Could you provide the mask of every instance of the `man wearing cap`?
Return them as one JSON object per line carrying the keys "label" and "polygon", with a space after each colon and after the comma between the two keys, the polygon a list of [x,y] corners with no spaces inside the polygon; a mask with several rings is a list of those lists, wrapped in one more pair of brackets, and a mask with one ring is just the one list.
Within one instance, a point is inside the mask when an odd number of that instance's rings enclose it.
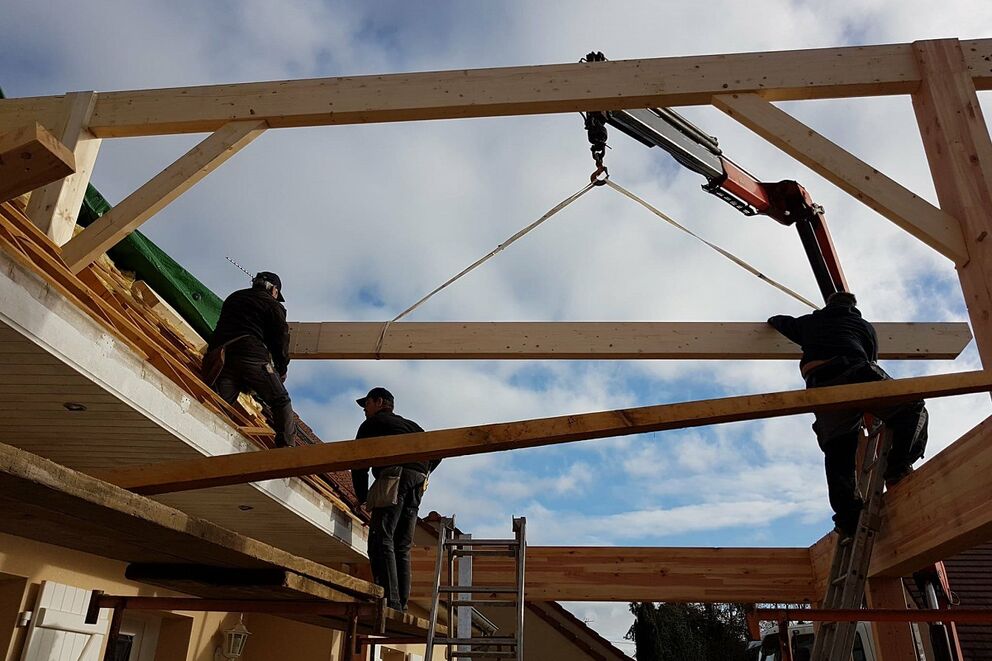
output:
{"label": "man wearing cap", "polygon": [[[829,498],[838,532],[849,536],[856,531],[863,502],[856,484],[856,453],[863,426],[863,414],[869,413],[883,421],[893,434],[893,443],[884,477],[887,486],[891,486],[910,473],[914,462],[923,456],[928,437],[928,413],[922,400],[897,406],[869,410],[857,409],[816,412],[813,428],[824,456]],[[774,316],[767,320],[771,326],[802,348],[800,369],[808,388],[885,380],[892,378],[878,366],[877,336],[873,326],[861,316],[855,296],[847,291],[830,295],[824,308],[797,318],[785,315]]]}
{"label": "man wearing cap", "polygon": [[216,366],[213,388],[227,402],[233,404],[241,392],[254,391],[271,410],[276,447],[285,447],[291,444],[295,430],[295,418],[289,395],[283,383],[287,375],[289,338],[281,281],[277,274],[269,272],[260,272],[253,278],[251,287],[233,292],[224,301],[218,322],[204,360],[204,369],[207,380],[208,364]]}
{"label": "man wearing cap", "polygon": [[[374,478],[399,473],[398,491],[395,505],[372,508],[368,542],[368,552],[375,582],[385,589],[388,607],[406,611],[411,585],[410,553],[420,505],[428,475],[442,460],[410,462],[390,467],[375,467],[371,469]],[[376,386],[366,396],[355,400],[363,408],[366,420],[361,424],[356,435],[357,439],[419,432],[424,431],[418,424],[393,413],[394,397],[387,389]],[[369,493],[368,468],[352,470],[353,485],[360,502],[365,502]]]}

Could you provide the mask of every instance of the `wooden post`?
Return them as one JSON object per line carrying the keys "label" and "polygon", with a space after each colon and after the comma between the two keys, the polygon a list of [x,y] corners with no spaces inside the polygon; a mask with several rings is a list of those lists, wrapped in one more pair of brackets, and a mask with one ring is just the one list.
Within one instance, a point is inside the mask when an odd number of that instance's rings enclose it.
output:
{"label": "wooden post", "polygon": [[[903,661],[917,658],[911,626],[907,623],[879,622],[874,620],[871,625],[878,661]],[[868,579],[865,595],[869,608],[906,608],[906,601],[901,578],[883,577],[876,577]]]}
{"label": "wooden post", "polygon": [[914,42],[914,51],[922,78],[920,88],[913,96],[913,104],[941,208],[959,220],[970,260],[957,268],[983,365],[992,366],[992,234],[992,143],[960,42],[955,39]]}
{"label": "wooden post", "polygon": [[120,632],[124,608],[119,607],[113,609],[112,614],[111,623],[106,636],[103,661],[115,661],[114,649],[116,640]]}
{"label": "wooden post", "polygon": [[76,173],[49,184],[33,192],[26,213],[33,223],[58,245],[63,245],[71,238],[99,150],[102,141],[89,132],[87,126],[98,96],[93,92],[66,93],[61,124],[56,127],[49,127],[60,141],[75,155]]}

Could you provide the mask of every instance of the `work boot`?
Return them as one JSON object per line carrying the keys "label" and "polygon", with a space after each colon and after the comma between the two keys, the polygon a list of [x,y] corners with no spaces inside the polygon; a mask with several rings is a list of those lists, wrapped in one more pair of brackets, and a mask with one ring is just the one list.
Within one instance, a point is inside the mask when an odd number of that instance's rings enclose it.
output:
{"label": "work boot", "polygon": [[914,471],[913,465],[911,465],[889,472],[889,470],[884,478],[886,490],[889,490]]}
{"label": "work boot", "polygon": [[852,537],[857,532],[861,511],[865,504],[859,500],[856,504],[856,509],[849,512],[838,513],[833,516],[835,524],[834,530],[839,534],[841,538]]}

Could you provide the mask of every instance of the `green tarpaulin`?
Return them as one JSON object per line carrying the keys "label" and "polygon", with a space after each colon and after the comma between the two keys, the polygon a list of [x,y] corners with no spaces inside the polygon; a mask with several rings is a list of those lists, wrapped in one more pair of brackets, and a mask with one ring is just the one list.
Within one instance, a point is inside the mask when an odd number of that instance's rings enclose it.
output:
{"label": "green tarpaulin", "polygon": [[[108,251],[108,255],[120,270],[132,272],[137,280],[142,280],[150,286],[190,324],[203,337],[209,340],[219,317],[222,300],[140,232],[135,231]],[[111,205],[93,186],[89,184],[77,222],[84,227],[89,225],[111,209]],[[0,99],[5,98],[0,87]]]}
{"label": "green tarpaulin", "polygon": [[[136,279],[144,281],[171,306],[205,339],[210,339],[219,317],[222,300],[143,234],[135,231],[108,251],[108,255],[118,268],[123,271],[133,272]],[[86,227],[112,208],[106,200],[91,184],[87,190],[77,223]]]}

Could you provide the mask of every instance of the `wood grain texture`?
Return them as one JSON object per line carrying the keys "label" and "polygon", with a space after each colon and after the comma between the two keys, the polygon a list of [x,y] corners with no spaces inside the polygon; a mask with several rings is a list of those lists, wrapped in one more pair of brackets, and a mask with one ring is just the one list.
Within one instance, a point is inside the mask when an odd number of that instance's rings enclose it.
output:
{"label": "wood grain texture", "polygon": [[0,202],[4,202],[70,175],[75,171],[75,159],[72,152],[68,149],[51,133],[37,122],[0,133]]}
{"label": "wood grain texture", "polygon": [[[374,322],[291,322],[290,358],[295,359],[400,359],[404,360],[483,359],[581,360],[586,359],[694,359],[699,360],[800,359],[800,348],[765,323],[735,322],[401,322],[390,325],[377,353],[377,347],[383,324]],[[877,322],[881,359],[954,359],[967,345],[972,335],[966,323],[907,323]]]}
{"label": "wood grain texture", "polygon": [[[809,548],[696,548],[528,546],[526,562],[526,600],[532,601],[645,601],[779,603],[798,603],[815,597]],[[474,557],[472,566],[473,584],[492,586],[512,583],[514,574],[513,558]],[[434,547],[414,548],[413,594],[418,598],[429,598],[436,554]]]}
{"label": "wood grain texture", "polygon": [[[265,120],[272,128],[285,127],[552,113],[708,104],[713,94],[759,93],[768,100],[836,98],[914,93],[921,76],[915,65],[911,43],[788,51],[744,53],[570,64],[263,82],[100,93],[90,127],[99,138],[215,131],[232,120]],[[0,100],[0,128],[23,124],[28,119],[46,124],[57,117],[61,96]],[[980,90],[992,88],[991,39],[962,41],[971,76]]]}
{"label": "wood grain texture", "polygon": [[968,372],[879,382],[723,398],[452,429],[279,449],[263,453],[244,453],[97,472],[101,479],[142,493],[155,494],[346,469],[354,467],[397,464],[412,461],[542,446],[567,442],[789,415],[813,411],[886,405],[923,398],[992,390],[992,372]]}

